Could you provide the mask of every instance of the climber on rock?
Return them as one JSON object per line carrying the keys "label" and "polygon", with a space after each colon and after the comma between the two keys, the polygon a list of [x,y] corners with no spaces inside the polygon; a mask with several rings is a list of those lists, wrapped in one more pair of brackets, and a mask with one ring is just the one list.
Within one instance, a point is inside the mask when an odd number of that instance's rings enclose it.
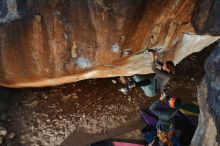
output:
{"label": "climber on rock", "polygon": [[136,86],[137,86],[141,87],[144,91],[146,96],[147,96],[151,97],[156,95],[157,92],[163,93],[166,89],[166,85],[170,79],[173,74],[175,74],[175,67],[173,62],[171,61],[166,61],[164,64],[159,61],[158,59],[157,52],[155,51],[150,50],[152,61],[152,69],[155,73],[154,74],[146,75],[134,75],[132,79],[128,82],[128,87],[126,88],[130,89]]}

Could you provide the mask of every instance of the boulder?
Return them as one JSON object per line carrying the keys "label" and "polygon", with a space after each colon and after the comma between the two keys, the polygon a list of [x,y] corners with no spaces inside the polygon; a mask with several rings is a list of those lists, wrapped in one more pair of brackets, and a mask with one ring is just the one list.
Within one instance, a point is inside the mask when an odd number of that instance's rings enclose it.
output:
{"label": "boulder", "polygon": [[[191,22],[194,8],[198,4],[194,1],[190,0],[167,1],[159,0],[155,1],[137,0],[124,0],[116,1],[94,0],[67,0],[63,1],[59,0],[53,1],[29,0],[25,1],[7,0],[3,0],[2,4],[2,16],[0,20],[0,86],[19,88],[20,87],[38,87],[58,85],[71,82],[92,78],[102,78],[118,76],[128,76],[136,74],[147,74],[152,72],[150,64],[150,59],[149,55],[143,52],[148,48],[161,48],[161,60],[173,60],[176,64],[191,53],[199,51],[219,39],[219,36],[197,35]],[[213,4],[210,2],[209,7]],[[201,20],[193,20],[196,22]]]}
{"label": "boulder", "polygon": [[205,75],[204,79],[198,89],[198,100],[200,107],[199,124],[196,131],[192,141],[192,145],[194,146],[199,145],[205,145],[203,146],[210,145],[217,146],[220,140],[219,131],[220,133],[220,116],[219,112],[220,100],[219,102],[220,96],[220,45],[218,45],[208,58],[205,67]]}

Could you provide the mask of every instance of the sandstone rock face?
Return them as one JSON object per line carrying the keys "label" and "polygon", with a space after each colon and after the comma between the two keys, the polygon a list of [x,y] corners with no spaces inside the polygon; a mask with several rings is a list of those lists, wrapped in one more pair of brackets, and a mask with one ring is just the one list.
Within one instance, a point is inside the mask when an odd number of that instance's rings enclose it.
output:
{"label": "sandstone rock face", "polygon": [[20,1],[12,0],[3,0],[0,4],[3,6],[1,12],[0,25],[0,85],[8,87],[35,87],[55,85],[91,78],[100,78],[116,76],[126,76],[138,73],[145,74],[152,72],[150,66],[150,59],[149,54],[140,53],[147,48],[162,48],[161,58],[165,60],[173,60],[176,64],[192,52],[199,51],[215,41],[220,37],[202,36],[196,35],[191,24],[192,13],[195,5],[194,1],[190,0],[167,1],[159,0],[154,1],[138,0],[123,0],[117,1],[95,0],[47,0],[49,1],[35,0]]}

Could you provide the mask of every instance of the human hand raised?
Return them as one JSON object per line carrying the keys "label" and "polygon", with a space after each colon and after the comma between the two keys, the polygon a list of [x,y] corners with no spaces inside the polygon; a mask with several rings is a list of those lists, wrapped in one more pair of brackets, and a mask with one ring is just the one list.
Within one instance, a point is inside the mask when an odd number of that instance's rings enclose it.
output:
{"label": "human hand raised", "polygon": [[162,93],[159,99],[160,100],[162,101],[165,100],[166,96],[166,94]]}
{"label": "human hand raised", "polygon": [[157,60],[157,53],[155,52],[151,52],[151,57],[153,61]]}

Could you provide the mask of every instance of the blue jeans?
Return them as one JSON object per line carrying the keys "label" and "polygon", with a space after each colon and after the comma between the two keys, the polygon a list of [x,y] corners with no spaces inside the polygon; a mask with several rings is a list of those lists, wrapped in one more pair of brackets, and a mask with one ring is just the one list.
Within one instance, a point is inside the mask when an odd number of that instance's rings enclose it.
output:
{"label": "blue jeans", "polygon": [[155,96],[156,94],[156,84],[155,80],[156,81],[154,77],[150,77],[150,78],[146,76],[140,75],[134,75],[133,78],[135,82],[135,85],[140,86],[144,92],[146,96],[151,97]]}

